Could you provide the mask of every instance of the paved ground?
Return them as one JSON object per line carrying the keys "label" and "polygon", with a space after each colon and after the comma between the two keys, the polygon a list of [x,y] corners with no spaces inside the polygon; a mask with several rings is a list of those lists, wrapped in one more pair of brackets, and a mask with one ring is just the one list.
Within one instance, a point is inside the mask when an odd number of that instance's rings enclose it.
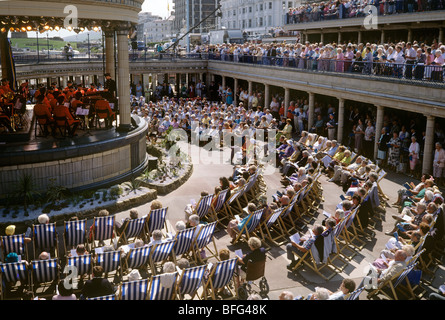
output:
{"label": "paved ground", "polygon": [[[311,270],[300,269],[295,275],[287,270],[286,266],[289,262],[286,257],[285,244],[279,247],[272,247],[267,255],[266,276],[270,289],[269,298],[275,300],[283,290],[289,290],[295,295],[305,296],[309,293],[314,292],[315,287],[325,287],[335,292],[344,278],[353,278],[358,285],[363,278],[366,266],[378,257],[389,237],[383,233],[392,228],[394,220],[390,216],[397,213],[397,209],[387,205],[384,221],[376,225],[376,235],[373,240],[367,242],[365,247],[350,261],[347,267],[328,282],[325,281]],[[184,218],[184,208],[191,199],[199,200],[200,191],[207,190],[210,194],[219,183],[219,177],[232,175],[233,167],[229,164],[213,164],[209,165],[199,164],[194,164],[194,172],[189,181],[169,195],[157,197],[164,205],[169,207],[168,218],[170,224],[174,226],[177,221]],[[341,187],[331,182],[330,183],[324,174],[320,179],[323,189],[324,200],[321,204],[315,221],[311,223],[320,222],[324,217],[321,211],[334,212],[337,204],[341,201],[339,197],[342,192]],[[409,181],[407,176],[389,172],[385,179],[380,184],[382,189],[390,199],[387,204],[393,203],[396,199],[398,190],[404,182]],[[249,249],[245,243],[230,245],[230,238],[225,230],[221,230],[216,235],[218,249],[226,247],[232,252],[240,248],[245,252]],[[277,170],[275,174],[263,176],[268,188],[268,202],[277,189],[282,191],[283,187],[280,182],[281,175]],[[435,288],[444,283],[445,268],[441,266],[433,283]],[[141,214],[146,214],[149,210],[149,203],[137,208]],[[118,218],[129,216],[129,211],[118,213]],[[366,299],[366,293],[362,293],[359,299]]]}

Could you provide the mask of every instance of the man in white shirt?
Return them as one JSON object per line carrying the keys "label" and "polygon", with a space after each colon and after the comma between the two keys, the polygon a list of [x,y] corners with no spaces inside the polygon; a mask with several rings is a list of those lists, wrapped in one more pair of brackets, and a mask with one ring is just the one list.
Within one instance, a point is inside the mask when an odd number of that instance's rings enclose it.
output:
{"label": "man in white shirt", "polygon": [[433,176],[437,183],[442,183],[442,180],[445,175],[445,150],[439,142],[438,141],[435,145],[436,150],[435,150],[434,154],[433,167]]}
{"label": "man in white shirt", "polygon": [[406,46],[405,55],[406,62],[404,63],[406,64],[405,69],[405,78],[410,79],[412,78],[412,72],[413,66],[415,62],[417,54],[415,49],[412,46],[411,42],[407,42]]}

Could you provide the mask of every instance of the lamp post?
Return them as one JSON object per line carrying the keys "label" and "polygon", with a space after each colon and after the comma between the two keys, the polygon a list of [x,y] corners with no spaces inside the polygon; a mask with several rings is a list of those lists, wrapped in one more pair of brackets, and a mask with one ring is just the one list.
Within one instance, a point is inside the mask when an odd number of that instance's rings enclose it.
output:
{"label": "lamp post", "polygon": [[39,64],[40,60],[39,47],[39,32],[37,29],[36,33],[37,39],[37,61]]}
{"label": "lamp post", "polygon": [[50,59],[50,55],[49,42],[49,32],[47,32],[47,45],[48,57],[48,61]]}
{"label": "lamp post", "polygon": [[90,62],[90,39],[89,32],[87,33],[88,45],[88,62]]}

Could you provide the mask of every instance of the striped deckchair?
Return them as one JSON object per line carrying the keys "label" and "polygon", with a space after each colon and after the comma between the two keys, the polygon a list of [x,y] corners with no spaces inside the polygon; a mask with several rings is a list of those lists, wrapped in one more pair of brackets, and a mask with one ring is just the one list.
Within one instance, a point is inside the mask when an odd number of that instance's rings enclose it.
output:
{"label": "striped deckchair", "polygon": [[231,191],[228,187],[227,189],[220,191],[217,195],[217,199],[215,204],[214,207],[212,203],[211,208],[213,214],[213,218],[219,222],[223,227],[225,227],[220,220],[230,219],[230,215],[225,206],[226,199],[227,197],[227,193]]}
{"label": "striped deckchair", "polygon": [[[283,229],[281,224],[279,223],[279,219],[283,212],[284,212],[285,208],[279,208],[274,210],[268,219],[260,223],[259,229],[261,238],[264,242],[270,241],[273,245],[278,246],[283,243],[288,240],[285,239],[286,233]],[[278,241],[282,239],[280,244]]]}
{"label": "striped deckchair", "polygon": [[232,259],[226,260],[218,262],[213,267],[210,273],[208,280],[204,283],[202,296],[201,297],[202,299],[206,299],[210,297],[214,300],[216,300],[216,295],[218,290],[225,288],[231,292],[233,297],[235,296],[229,285],[233,277],[237,263],[237,257]]}
{"label": "striped deckchair", "polygon": [[[212,257],[218,258],[218,254],[215,240],[213,235],[215,230],[216,222],[213,222],[208,224],[200,226],[198,233],[192,244],[193,257],[195,262],[204,263],[202,262],[210,257],[206,257],[204,260],[201,256],[201,251],[206,249],[210,252]],[[213,250],[208,246],[213,242]]]}
{"label": "striped deckchair", "polygon": [[77,275],[80,276],[87,274],[89,276],[91,275],[92,271],[92,258],[91,254],[85,254],[87,255],[83,255],[75,257],[68,257],[67,260],[67,266],[72,266],[76,267],[77,271]]}
{"label": "striped deckchair", "polygon": [[98,241],[103,241],[108,240],[114,238],[115,228],[115,216],[106,216],[102,217],[96,217],[94,218],[92,236],[91,235],[93,249],[94,248],[96,247],[95,243],[96,239]]}
{"label": "striped deckchair", "polygon": [[37,249],[46,251],[50,251],[52,256],[58,257],[58,236],[55,223],[51,223],[47,224],[34,225],[32,226],[33,232],[32,231],[33,237],[33,248],[34,258],[38,257]]}
{"label": "striped deckchair", "polygon": [[[349,244],[346,240],[348,239],[343,234],[348,231],[345,230],[345,226],[348,221],[348,216],[347,216],[341,220],[334,228],[335,242],[337,250],[336,251],[333,258],[330,257],[331,262],[338,258],[342,260],[343,260],[340,256],[340,255],[344,257],[346,259],[350,261],[357,255],[357,253]],[[344,251],[348,250],[351,254],[349,255],[344,252]],[[343,236],[344,241],[343,242],[339,239]]]}
{"label": "striped deckchair", "polygon": [[114,294],[110,295],[97,297],[89,298],[86,300],[116,300],[116,295]]}
{"label": "striped deckchair", "polygon": [[178,232],[175,237],[175,243],[173,249],[173,255],[172,255],[175,262],[176,262],[176,257],[184,255],[186,255],[191,251],[191,247],[194,239],[194,235],[196,228],[197,227],[192,227]]}
{"label": "striped deckchair", "polygon": [[141,280],[133,281],[129,282],[125,282],[120,285],[119,296],[119,300],[145,300],[147,299],[147,295],[149,284],[149,280],[147,279],[143,279]]}
{"label": "striped deckchair", "polygon": [[[24,260],[20,262],[0,264],[0,280],[2,284],[0,287],[1,296],[2,300],[4,297],[4,293],[1,287],[4,287],[3,283],[14,283],[14,287],[19,280],[21,286],[29,286],[29,280],[27,264]],[[8,289],[12,290],[12,287]]]}
{"label": "striped deckchair", "polygon": [[366,287],[362,286],[361,287],[352,292],[346,299],[347,300],[358,300],[358,299],[360,295],[363,291],[365,288]]}
{"label": "striped deckchair", "polygon": [[[254,188],[256,183],[258,179],[259,173],[260,175],[260,171],[259,169],[251,176],[250,176],[247,182],[244,190],[243,195],[245,201],[248,202],[253,199],[255,199],[255,191],[254,193],[255,188]],[[249,194],[249,198],[248,196]]]}
{"label": "striped deckchair", "polygon": [[19,254],[17,255],[22,255],[24,259],[22,260],[28,260],[27,247],[25,243],[25,234],[20,234],[22,235],[2,236],[1,239],[3,253],[3,257],[6,258],[7,255],[12,252]]}
{"label": "striped deckchair", "polygon": [[243,209],[243,207],[240,202],[240,199],[244,192],[246,185],[243,186],[245,187],[242,187],[231,195],[225,204],[226,210],[230,213],[231,217],[234,217],[235,213],[241,213]]}
{"label": "striped deckchair", "polygon": [[193,299],[196,294],[198,289],[202,286],[203,279],[207,265],[202,265],[197,267],[185,269],[182,273],[178,282],[178,294],[181,300],[183,300],[185,295],[189,295]]}
{"label": "striped deckchair", "polygon": [[120,251],[107,251],[109,252],[97,253],[96,256],[96,265],[102,266],[104,270],[104,274],[106,275],[111,272],[116,271],[119,275],[120,280],[122,276],[121,253]]}
{"label": "striped deckchair", "polygon": [[162,286],[162,278],[165,276],[172,276],[169,274],[162,274],[154,276],[151,279],[149,292],[148,297],[149,300],[175,300],[176,296],[176,289],[177,277],[178,273],[176,272],[172,275],[174,278],[174,280],[170,286],[166,287]]}
{"label": "striped deckchair", "polygon": [[64,238],[64,244],[65,254],[69,253],[70,250],[76,248],[80,244],[86,245],[87,241],[86,224],[86,219],[78,221],[64,221],[64,232],[63,236]]}
{"label": "striped deckchair", "polygon": [[245,235],[247,241],[251,236],[255,235],[255,233],[260,223],[261,218],[264,212],[264,208],[251,213],[250,213],[245,222],[241,229],[241,230],[234,229],[234,231],[238,234],[233,242],[234,243],[235,243],[242,239],[242,236]]}
{"label": "striped deckchair", "polygon": [[150,267],[152,271],[152,275],[156,275],[156,264],[158,263],[162,263],[166,260],[167,260],[170,255],[172,252],[173,247],[175,243],[175,240],[168,240],[168,241],[158,244],[155,245],[150,248],[152,248],[149,257],[149,261]]}
{"label": "striped deckchair", "polygon": [[[57,283],[59,279],[59,266],[58,257],[53,259],[45,260],[39,260],[31,261],[32,270],[31,275],[31,285],[34,291],[37,285],[43,285],[53,283]],[[55,290],[55,285],[54,288]]]}
{"label": "striped deckchair", "polygon": [[213,199],[213,193],[212,195],[208,195],[200,198],[200,199],[193,213],[198,215],[201,221],[202,220],[203,220],[209,212],[211,208],[211,204]]}
{"label": "striped deckchair", "polygon": [[161,230],[165,228],[166,232],[168,232],[166,220],[167,210],[168,212],[168,207],[164,207],[166,208],[154,209],[156,210],[151,210],[147,217],[147,222],[146,227],[147,225],[146,234],[147,232],[150,237],[154,230]]}
{"label": "striped deckchair", "polygon": [[134,269],[138,269],[142,267],[146,268],[147,264],[148,266],[151,247],[147,246],[144,247],[143,247],[132,249],[131,248],[127,255],[125,261],[125,269],[127,272],[129,268]]}
{"label": "striped deckchair", "polygon": [[137,238],[143,238],[143,234],[146,223],[146,218],[140,218],[136,219],[132,219],[126,220],[124,228],[120,236],[118,243],[122,245],[128,244],[129,240],[132,238],[136,239]]}

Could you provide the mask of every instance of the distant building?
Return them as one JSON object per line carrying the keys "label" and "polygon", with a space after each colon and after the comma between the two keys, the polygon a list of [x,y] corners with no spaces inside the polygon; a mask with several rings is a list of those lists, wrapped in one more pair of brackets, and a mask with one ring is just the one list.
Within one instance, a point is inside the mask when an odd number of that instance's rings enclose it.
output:
{"label": "distant building", "polygon": [[[219,4],[220,0],[189,0],[189,16],[190,28],[197,24],[215,10]],[[175,13],[174,32],[179,34],[186,25],[186,0],[174,0],[175,9]],[[215,14],[209,18],[193,31],[193,33],[207,33],[211,30],[217,29],[217,19]]]}
{"label": "distant building", "polygon": [[286,13],[288,9],[299,5],[302,1],[263,0],[220,0],[222,15],[219,28],[234,29],[239,29],[251,35],[262,34],[269,33],[272,29],[284,26]]}

